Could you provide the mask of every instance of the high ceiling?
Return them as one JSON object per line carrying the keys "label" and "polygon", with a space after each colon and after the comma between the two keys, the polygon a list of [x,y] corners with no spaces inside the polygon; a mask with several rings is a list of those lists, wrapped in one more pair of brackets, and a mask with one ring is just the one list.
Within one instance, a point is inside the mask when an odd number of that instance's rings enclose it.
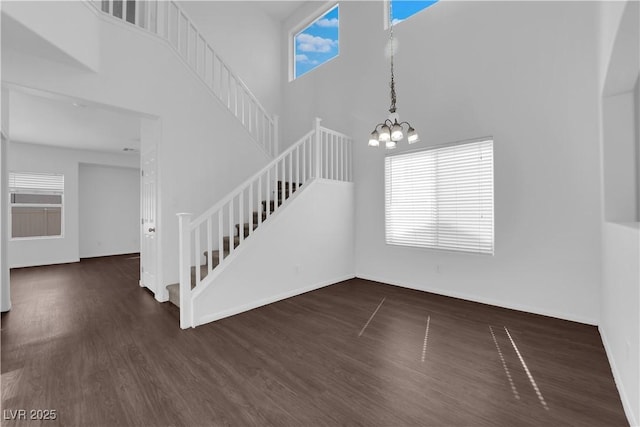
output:
{"label": "high ceiling", "polygon": [[9,138],[14,141],[81,149],[114,152],[122,152],[124,148],[140,149],[140,118],[135,115],[103,107],[39,93],[31,93],[13,90],[10,94]]}
{"label": "high ceiling", "polygon": [[302,0],[291,0],[289,1],[252,1],[255,5],[263,10],[269,15],[273,18],[278,21],[283,21],[287,18],[297,9],[303,4],[308,1]]}
{"label": "high ceiling", "polygon": [[[18,90],[11,90],[9,136],[12,141],[64,147],[69,148],[114,152],[121,152],[126,148],[140,149],[140,118],[132,114],[75,100],[32,91]],[[3,14],[2,19],[2,49],[9,49],[15,46],[20,46],[20,51],[42,56],[55,61],[65,63],[72,60],[49,45],[45,40],[41,40]],[[271,1],[251,1],[255,6],[260,8],[275,20],[282,22],[309,0]],[[59,56],[51,57],[54,53]]]}

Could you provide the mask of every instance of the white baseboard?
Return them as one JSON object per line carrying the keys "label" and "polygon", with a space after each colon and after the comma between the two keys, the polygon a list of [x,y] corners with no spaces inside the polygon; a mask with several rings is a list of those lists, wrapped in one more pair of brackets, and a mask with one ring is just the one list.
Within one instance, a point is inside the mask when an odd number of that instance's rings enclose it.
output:
{"label": "white baseboard", "polygon": [[597,326],[599,320],[592,318],[588,318],[550,311],[524,305],[507,303],[503,301],[480,297],[473,295],[434,288],[422,287],[407,283],[403,283],[393,280],[373,275],[360,274],[356,274],[356,277],[369,280],[420,291],[476,302],[495,306],[510,309],[541,315],[590,325]]}
{"label": "white baseboard", "polygon": [[621,376],[616,365],[615,360],[612,356],[612,351],[604,331],[601,327],[597,327],[599,331],[605,350],[613,375],[616,386],[622,402],[626,417],[631,427],[640,427],[639,423],[634,416],[631,404],[626,393],[621,380]]}
{"label": "white baseboard", "polygon": [[228,317],[257,308],[266,305],[282,300],[324,287],[346,280],[356,277],[352,274],[346,275],[329,280],[320,282],[306,287],[298,288],[272,296],[255,301],[225,310],[201,316],[197,319],[194,319],[194,327],[198,326]]}
{"label": "white baseboard", "polygon": [[10,269],[19,268],[37,267],[44,266],[48,266],[64,264],[69,264],[76,263],[80,262],[80,258],[73,258],[65,260],[48,261],[32,263],[26,263],[10,265],[9,267]]}

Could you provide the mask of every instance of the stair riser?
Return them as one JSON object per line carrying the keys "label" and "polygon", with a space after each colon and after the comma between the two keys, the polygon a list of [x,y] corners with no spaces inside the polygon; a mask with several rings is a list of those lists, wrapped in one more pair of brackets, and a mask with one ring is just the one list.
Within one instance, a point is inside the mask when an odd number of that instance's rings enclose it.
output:
{"label": "stair riser", "polygon": [[[230,245],[230,240],[228,236],[225,236],[223,239],[223,250],[225,251],[229,251]],[[234,247],[235,248],[240,244],[239,237],[238,237],[237,236],[233,238],[234,244],[233,248]]]}
{"label": "stair riser", "polygon": [[[250,228],[248,223],[245,223],[243,228],[244,230],[244,237],[248,237],[249,235],[249,230]],[[236,224],[236,234],[240,235],[239,234],[240,225],[238,224]],[[255,230],[258,226],[257,221],[254,221],[253,226],[253,230]],[[254,214],[254,216],[256,215],[258,214]]]}
{"label": "stair riser", "polygon": [[[254,225],[256,225],[260,222],[258,220],[259,216],[258,212],[254,212],[253,215],[253,219]],[[263,209],[262,216],[262,221],[266,220],[267,216],[266,212]]]}
{"label": "stair riser", "polygon": [[[219,263],[219,258],[220,258],[218,250],[214,250],[213,252],[212,250],[212,268],[215,268]],[[203,254],[205,259],[205,267],[208,263],[208,252],[204,250]],[[225,259],[229,254],[229,251],[224,251],[224,255]]]}
{"label": "stair riser", "polygon": [[283,183],[284,185],[285,191],[286,191],[290,188],[292,188],[294,192],[298,187],[299,189],[300,185],[300,184],[294,182],[294,183],[278,181],[277,187],[279,191],[283,188]]}
{"label": "stair riser", "polygon": [[[274,212],[275,208],[275,202],[276,201],[272,200],[269,205],[270,207],[270,211],[271,213]],[[267,201],[262,201],[262,205],[263,211],[266,211],[267,207]],[[277,207],[278,206],[282,205],[282,199],[281,201],[279,198]]]}

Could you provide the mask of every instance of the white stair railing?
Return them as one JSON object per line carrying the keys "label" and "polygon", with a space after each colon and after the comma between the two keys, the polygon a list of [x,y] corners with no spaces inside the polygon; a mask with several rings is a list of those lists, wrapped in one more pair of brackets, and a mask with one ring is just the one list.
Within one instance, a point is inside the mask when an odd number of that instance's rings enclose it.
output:
{"label": "white stair railing", "polygon": [[220,57],[182,8],[175,1],[152,0],[89,0],[89,3],[105,14],[154,34],[165,40],[190,69],[196,74],[222,104],[237,118],[260,147],[273,158],[278,152],[278,116],[271,117],[245,84]]}
{"label": "white stair railing", "polygon": [[348,136],[320,126],[320,119],[315,119],[313,129],[266,166],[193,221],[190,214],[179,214],[180,273],[180,323],[182,328],[193,326],[192,311],[192,297],[197,287],[211,280],[212,272],[233,257],[234,253],[258,228],[287,203],[289,198],[313,179],[318,178],[342,181],[352,181],[352,141]]}

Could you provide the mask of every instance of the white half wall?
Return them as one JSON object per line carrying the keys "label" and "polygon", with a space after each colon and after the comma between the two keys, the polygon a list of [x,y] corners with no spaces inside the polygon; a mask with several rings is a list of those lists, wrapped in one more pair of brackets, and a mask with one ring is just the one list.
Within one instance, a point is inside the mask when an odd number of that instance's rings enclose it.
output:
{"label": "white half wall", "polygon": [[140,251],[140,168],[112,167],[82,163],[79,169],[79,257],[83,258],[135,253]]}
{"label": "white half wall", "polygon": [[97,152],[93,151],[66,149],[25,143],[9,142],[8,168],[10,171],[27,172],[58,173],[64,174],[65,186],[63,212],[63,236],[50,238],[10,240],[8,246],[9,268],[75,262],[79,261],[80,256],[79,243],[79,163],[90,163],[110,166],[135,168],[139,166],[140,159],[138,155]]}
{"label": "white half wall", "polygon": [[193,313],[195,326],[206,323],[354,277],[354,218],[353,214],[354,188],[352,183],[323,180],[314,180],[292,196],[284,207],[238,248],[238,257],[225,267],[209,286],[200,293],[194,303]]}

